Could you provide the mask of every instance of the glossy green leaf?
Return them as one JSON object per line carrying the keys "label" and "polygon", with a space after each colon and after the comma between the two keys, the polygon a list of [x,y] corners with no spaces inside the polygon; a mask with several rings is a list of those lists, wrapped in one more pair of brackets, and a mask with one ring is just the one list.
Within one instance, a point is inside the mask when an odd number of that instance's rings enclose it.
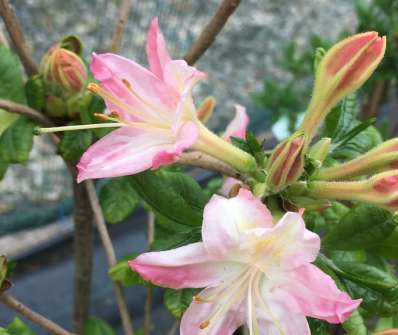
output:
{"label": "glossy green leaf", "polygon": [[[59,144],[59,149],[63,157],[67,160],[73,162],[77,162],[80,158],[82,154],[86,151],[91,144],[93,139],[93,135],[92,131],[88,130],[80,130],[78,131],[69,131],[65,132]],[[72,125],[77,123],[73,122],[69,124]]]}
{"label": "glossy green leaf", "polygon": [[9,334],[10,335],[36,335],[36,333],[31,330],[22,320],[17,317],[15,317],[12,321],[12,322],[8,324],[6,328]]}
{"label": "glossy green leaf", "polygon": [[135,285],[139,285],[150,286],[150,283],[146,281],[136,272],[129,267],[128,261],[133,259],[140,255],[137,253],[126,256],[110,269],[108,273],[112,280],[117,281],[121,283],[127,287]]}
{"label": "glossy green leaf", "polygon": [[347,334],[352,335],[367,335],[368,333],[367,327],[364,319],[361,315],[358,310],[355,310],[350,316],[343,324],[343,327]]}
{"label": "glossy green leaf", "polygon": [[[355,93],[353,93],[344,98],[340,106],[340,112],[338,116],[332,121],[336,123],[335,128],[331,136],[328,136],[333,138],[333,142],[337,142],[343,139],[346,134],[351,130],[354,123],[358,114],[358,108],[357,97]],[[336,122],[336,118],[338,121]]]}
{"label": "glossy green leaf", "polygon": [[99,194],[99,199],[106,221],[110,223],[117,223],[122,221],[128,217],[132,213],[139,203],[140,199],[137,193],[128,181],[128,177],[121,177],[117,178],[112,178],[107,181],[106,184],[101,187]]}
{"label": "glossy green leaf", "polygon": [[5,328],[1,328],[0,326],[0,335],[10,335],[10,334]]}
{"label": "glossy green leaf", "polygon": [[199,289],[183,289],[179,290],[167,289],[166,288],[164,296],[164,303],[167,309],[169,310],[171,314],[177,318],[181,318],[186,309],[188,308],[192,301],[193,296],[199,292]]}
{"label": "glossy green leaf", "polygon": [[3,132],[3,131],[7,129],[13,122],[19,118],[19,115],[14,113],[7,112],[6,110],[0,109],[0,136]]}
{"label": "glossy green leaf", "polygon": [[115,332],[108,323],[103,320],[93,317],[91,317],[86,321],[84,331],[84,335],[113,335],[117,334]]}
{"label": "glossy green leaf", "polygon": [[387,211],[377,207],[365,204],[359,204],[344,215],[339,224],[334,225],[322,242],[323,247],[341,250],[356,250],[372,248],[388,237],[394,231],[396,224],[392,218],[391,213]]}
{"label": "glossy green leaf", "polygon": [[398,259],[398,227],[397,227],[390,236],[386,239],[382,241],[372,249],[370,251],[378,254],[388,259]]}
{"label": "glossy green leaf", "polygon": [[11,100],[18,103],[25,104],[26,100],[24,92],[24,86],[21,66],[19,60],[17,56],[13,54],[11,50],[1,45],[0,46],[0,98]]}
{"label": "glossy green leaf", "polygon": [[0,135],[0,161],[7,163],[24,163],[28,160],[31,149],[32,149],[35,124],[31,121],[24,117],[20,117]]}
{"label": "glossy green leaf", "polygon": [[202,214],[204,206],[208,199],[205,193],[194,179],[186,174],[178,172],[172,172],[161,170],[155,172],[148,171],[134,175],[129,177],[129,181],[141,197],[154,211],[171,221],[184,226],[200,226],[202,222]]}
{"label": "glossy green leaf", "polygon": [[307,318],[311,331],[311,335],[330,335],[330,324],[325,321],[317,319],[311,318]]}

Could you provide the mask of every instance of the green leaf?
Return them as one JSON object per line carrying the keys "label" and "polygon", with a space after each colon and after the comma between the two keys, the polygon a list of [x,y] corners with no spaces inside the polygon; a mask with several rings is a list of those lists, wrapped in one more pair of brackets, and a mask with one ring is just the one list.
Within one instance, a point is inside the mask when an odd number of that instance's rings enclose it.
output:
{"label": "green leaf", "polygon": [[333,141],[340,141],[344,137],[347,132],[352,129],[352,125],[355,120],[359,110],[358,107],[356,92],[345,97],[342,102],[340,106],[340,112],[336,126],[332,136]]}
{"label": "green leaf", "polygon": [[8,272],[7,259],[5,256],[0,256],[0,287],[1,287],[3,282],[6,278]]}
{"label": "green leaf", "polygon": [[114,335],[116,334],[109,324],[103,320],[94,317],[90,317],[86,322],[85,324],[84,335]]}
{"label": "green leaf", "polygon": [[[59,149],[63,157],[67,160],[73,162],[77,162],[80,158],[82,154],[86,151],[91,144],[93,139],[93,135],[92,131],[88,130],[80,130],[78,131],[66,131],[63,136],[59,144]],[[70,125],[74,125],[78,123],[75,122],[71,122]]]}
{"label": "green leaf", "polygon": [[0,109],[0,136],[3,132],[3,131],[7,129],[13,122],[19,118],[19,115],[17,114],[8,112],[2,109]]}
{"label": "green leaf", "polygon": [[199,292],[199,289],[183,289],[179,290],[167,289],[166,288],[164,296],[164,304],[171,314],[177,318],[181,318],[186,309],[188,308],[192,301],[193,296]]}
{"label": "green leaf", "polygon": [[157,250],[167,250],[172,249],[196,242],[201,240],[201,227],[192,227],[185,225],[180,224],[170,220],[160,215],[156,215],[154,241],[150,249]]}
{"label": "green leaf", "polygon": [[307,319],[311,330],[311,334],[314,335],[330,335],[330,325],[326,322],[318,319],[310,318],[308,317]]}
{"label": "green leaf", "polygon": [[372,249],[371,248],[370,252],[374,252],[386,258],[391,259],[398,259],[398,226],[389,237],[381,242]]}
{"label": "green leaf", "polygon": [[391,213],[387,211],[377,207],[365,204],[359,204],[349,211],[341,220],[339,224],[333,226],[322,242],[323,247],[341,250],[355,250],[372,248],[384,240],[394,231],[396,224],[392,218]]}
{"label": "green leaf", "polygon": [[40,75],[36,75],[28,79],[25,85],[25,92],[27,100],[27,102],[30,107],[39,111],[44,107],[45,103],[45,91],[44,84],[42,79]]}
{"label": "green leaf", "polygon": [[10,324],[8,324],[6,329],[10,335],[36,335],[22,320],[17,317],[15,317]]}
{"label": "green leaf", "polygon": [[134,175],[129,177],[129,181],[144,201],[156,212],[169,220],[185,226],[201,226],[203,209],[208,199],[205,192],[201,188],[197,182],[191,177],[183,173],[159,170],[155,172],[148,171]]}
{"label": "green leaf", "polygon": [[5,328],[1,328],[0,326],[0,335],[10,335],[10,334]]}
{"label": "green leaf", "polygon": [[0,160],[0,180],[4,178],[5,175],[8,168],[8,163],[4,162],[5,161]]}
{"label": "green leaf", "polygon": [[28,160],[31,149],[32,149],[35,124],[26,118],[24,117],[20,117],[9,127],[1,134],[0,139],[0,161],[7,163],[24,163]]}
{"label": "green leaf", "polygon": [[19,60],[11,51],[11,50],[1,45],[0,46],[0,98],[11,100],[18,103],[25,104],[26,100],[24,92],[24,87],[22,73],[20,64]]}
{"label": "green leaf", "polygon": [[115,265],[109,269],[108,274],[112,279],[112,280],[117,281],[121,283],[127,287],[135,285],[151,286],[151,284],[143,279],[140,275],[129,267],[128,261],[135,258],[140,254],[134,253],[124,257]]}
{"label": "green leaf", "polygon": [[140,199],[137,193],[128,181],[128,177],[122,177],[118,178],[113,178],[108,180],[105,185],[101,187],[99,194],[99,199],[106,221],[110,223],[117,223],[122,221],[128,217],[132,213],[139,203]]}

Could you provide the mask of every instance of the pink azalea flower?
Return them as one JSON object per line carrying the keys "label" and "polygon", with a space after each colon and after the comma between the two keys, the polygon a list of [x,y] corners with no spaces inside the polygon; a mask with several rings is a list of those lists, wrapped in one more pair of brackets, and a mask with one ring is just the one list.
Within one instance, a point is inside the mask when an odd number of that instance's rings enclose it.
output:
{"label": "pink azalea flower", "polygon": [[90,84],[88,88],[93,92],[103,97],[106,103],[109,116],[103,118],[118,122],[113,125],[121,127],[93,144],[82,157],[78,165],[78,181],[90,178],[112,177],[137,173],[150,168],[157,168],[162,165],[175,162],[184,151],[189,148],[202,151],[224,161],[241,171],[248,171],[256,165],[252,157],[217,136],[209,130],[199,121],[190,91],[198,80],[206,77],[205,73],[199,71],[182,60],[172,60],[167,50],[164,38],[159,28],[157,17],[151,23],[148,33],[147,50],[150,71],[129,59],[113,54],[93,55],[91,69],[96,79],[100,81],[102,85]]}
{"label": "pink azalea flower", "polygon": [[342,323],[357,308],[362,300],[353,300],[345,293],[339,290],[331,278],[310,262],[316,260],[320,247],[320,237],[306,228],[300,213],[287,212],[278,223],[274,224],[271,214],[265,206],[247,190],[241,189],[237,197],[228,199],[215,195],[205,207],[202,231],[203,242],[194,243],[169,251],[143,253],[128,264],[143,277],[157,285],[178,289],[183,288],[204,288],[194,299],[181,320],[180,335],[231,335],[240,326],[246,323],[251,334],[268,334],[303,335],[310,334],[306,316],[322,319],[332,323]]}

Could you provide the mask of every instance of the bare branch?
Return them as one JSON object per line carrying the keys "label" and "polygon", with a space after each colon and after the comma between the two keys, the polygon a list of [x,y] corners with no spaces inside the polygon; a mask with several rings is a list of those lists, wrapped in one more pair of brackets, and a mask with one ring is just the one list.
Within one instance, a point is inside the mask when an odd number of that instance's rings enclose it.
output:
{"label": "bare branch", "polygon": [[131,7],[131,1],[133,0],[123,0],[122,4],[121,4],[119,12],[116,26],[112,38],[110,51],[114,53],[118,53],[119,52],[121,47],[123,34],[125,29],[125,27],[128,21],[128,18]]}
{"label": "bare branch", "polygon": [[52,334],[59,335],[72,335],[74,334],[66,330],[52,321],[39,314],[23,304],[16,299],[8,293],[3,293],[0,297],[0,301],[7,306],[12,309],[19,313],[26,318],[37,324],[41,326]]}
{"label": "bare branch", "polygon": [[177,164],[189,165],[194,166],[213,171],[238,179],[242,179],[243,177],[239,172],[228,165],[212,157],[201,152],[196,151],[190,152],[182,154],[182,156],[178,159]]}
{"label": "bare branch", "polygon": [[175,320],[170,329],[168,333],[166,334],[169,335],[176,335],[176,333],[178,329],[180,323],[179,320]]}
{"label": "bare branch", "polygon": [[234,12],[239,5],[241,0],[222,0],[221,4],[214,15],[205,27],[197,40],[191,47],[189,51],[185,54],[184,58],[190,66],[195,63],[215,41],[216,37],[226,23],[228,19]]}
{"label": "bare branch", "polygon": [[0,14],[4,21],[7,30],[15,46],[16,51],[24,67],[27,74],[32,75],[36,74],[38,71],[37,65],[29,51],[28,47],[21,28],[18,21],[14,11],[10,4],[9,0],[0,0]]}
{"label": "bare branch", "polygon": [[[88,195],[90,203],[94,216],[94,221],[100,236],[106,255],[109,267],[114,266],[117,262],[115,253],[106,225],[100,204],[99,203],[95,188],[95,187],[92,181],[85,181],[84,184],[86,188]],[[134,335],[134,332],[131,320],[128,311],[126,302],[124,296],[123,289],[122,285],[118,282],[113,282],[113,285],[116,299],[121,317],[124,331],[124,335]]]}
{"label": "bare branch", "polygon": [[[147,294],[144,309],[144,319],[143,334],[145,335],[149,335],[150,333],[151,322],[152,314],[153,292],[153,288],[148,286],[147,290]],[[150,247],[154,240],[154,234],[155,216],[153,212],[152,211],[148,211],[147,228],[147,235],[148,249],[150,249]]]}
{"label": "bare branch", "polygon": [[90,205],[86,188],[82,184],[77,184],[74,177],[73,185],[74,203],[73,217],[74,225],[74,258],[75,262],[74,279],[74,313],[73,317],[74,325],[74,329],[78,335],[83,335],[85,323],[89,316],[91,295],[91,287],[93,248],[93,228],[92,230],[93,214]]}

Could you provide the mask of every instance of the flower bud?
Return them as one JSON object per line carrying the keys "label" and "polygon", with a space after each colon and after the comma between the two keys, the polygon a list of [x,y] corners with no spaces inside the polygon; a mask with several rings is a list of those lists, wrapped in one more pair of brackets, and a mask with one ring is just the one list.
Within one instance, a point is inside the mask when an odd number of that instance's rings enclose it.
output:
{"label": "flower bud", "polygon": [[390,170],[398,168],[398,137],[387,141],[366,153],[353,160],[344,163],[339,165],[327,168],[321,169],[315,179],[326,180],[337,180],[350,178],[363,175],[370,175],[382,171]]}
{"label": "flower bud", "polygon": [[368,79],[382,59],[384,55],[386,46],[386,37],[379,37],[377,32],[367,32],[352,36],[341,41],[332,47],[325,55],[322,59],[317,69],[314,88],[311,101],[301,126],[301,129],[312,139],[319,125],[332,108],[343,98],[347,95],[355,91]]}
{"label": "flower bud", "polygon": [[326,158],[329,151],[331,142],[331,138],[327,138],[323,138],[313,145],[310,149],[308,154],[309,158],[313,159],[314,161],[319,162],[320,166]]}
{"label": "flower bud", "polygon": [[69,95],[80,92],[85,86],[87,79],[87,70],[85,65],[79,56],[73,52],[61,47],[57,44],[50,49],[43,58],[40,67],[40,71],[47,85],[54,91],[61,90],[61,92]]}
{"label": "flower bud", "polygon": [[316,198],[335,199],[340,200],[361,201],[373,204],[379,207],[385,208],[392,211],[398,210],[398,169],[377,174],[366,180],[356,181],[340,182],[314,181],[308,184],[308,188],[307,195]]}
{"label": "flower bud", "polygon": [[286,186],[296,181],[302,174],[304,166],[304,158],[306,138],[302,132],[297,132],[276,146],[267,162],[267,177],[266,181],[271,191],[277,192]]}

